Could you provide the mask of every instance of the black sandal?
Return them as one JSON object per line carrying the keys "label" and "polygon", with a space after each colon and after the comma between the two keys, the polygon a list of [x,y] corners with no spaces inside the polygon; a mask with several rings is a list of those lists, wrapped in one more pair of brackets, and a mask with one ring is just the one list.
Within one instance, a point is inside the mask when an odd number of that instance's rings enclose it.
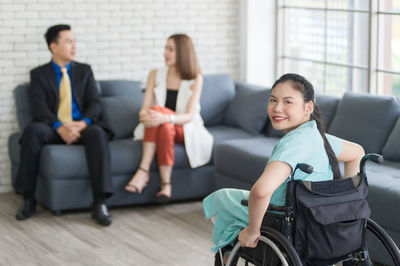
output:
{"label": "black sandal", "polygon": [[[164,205],[165,204],[166,204],[170,201],[170,197],[164,194],[158,194],[160,195],[156,195],[157,202]],[[160,190],[165,186],[169,185],[170,187],[171,185],[171,183],[164,182],[166,183],[161,183]]]}
{"label": "black sandal", "polygon": [[[125,187],[125,190],[128,192],[133,193],[142,194],[147,185],[148,185],[149,181],[145,183],[141,191],[138,190],[140,189],[136,186],[132,184],[128,183]],[[149,176],[149,170],[147,170],[139,166],[137,171],[140,170],[148,174]],[[128,187],[135,189],[133,190],[135,191],[127,190],[126,188]]]}

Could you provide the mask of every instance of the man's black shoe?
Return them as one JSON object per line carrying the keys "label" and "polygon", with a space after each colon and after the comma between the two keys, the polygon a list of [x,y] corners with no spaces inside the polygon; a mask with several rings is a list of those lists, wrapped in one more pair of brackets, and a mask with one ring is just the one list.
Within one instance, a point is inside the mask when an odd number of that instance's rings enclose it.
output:
{"label": "man's black shoe", "polygon": [[30,217],[36,210],[36,202],[35,198],[31,197],[33,198],[24,199],[18,210],[16,214],[16,219],[19,220],[24,220]]}
{"label": "man's black shoe", "polygon": [[110,225],[112,221],[112,218],[108,211],[108,208],[106,204],[94,204],[92,208],[92,217],[97,223],[101,225],[106,226]]}

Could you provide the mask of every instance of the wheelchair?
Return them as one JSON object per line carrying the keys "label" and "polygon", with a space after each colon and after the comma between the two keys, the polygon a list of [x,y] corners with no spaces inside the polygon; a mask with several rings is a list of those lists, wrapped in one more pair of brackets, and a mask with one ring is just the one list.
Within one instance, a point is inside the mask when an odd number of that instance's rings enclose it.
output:
{"label": "wheelchair", "polygon": [[[313,168],[306,164],[298,164],[292,173],[287,185],[286,206],[278,206],[270,205],[264,217],[261,229],[261,235],[255,248],[241,247],[239,241],[234,245],[229,255],[226,266],[241,265],[266,265],[270,266],[285,265],[297,266],[310,265],[400,265],[400,253],[399,249],[387,233],[376,223],[369,218],[371,212],[367,203],[368,185],[365,169],[366,161],[371,160],[379,163],[383,162],[383,156],[376,154],[366,154],[360,162],[360,171],[356,176],[342,179],[317,182],[294,180],[294,174],[297,169],[309,174],[313,172]],[[379,250],[380,257],[385,256],[385,262],[372,261],[369,255],[374,250]],[[217,263],[217,259],[222,259],[222,251],[216,257],[216,266],[223,263]],[[247,206],[247,200],[242,200],[242,205]]]}

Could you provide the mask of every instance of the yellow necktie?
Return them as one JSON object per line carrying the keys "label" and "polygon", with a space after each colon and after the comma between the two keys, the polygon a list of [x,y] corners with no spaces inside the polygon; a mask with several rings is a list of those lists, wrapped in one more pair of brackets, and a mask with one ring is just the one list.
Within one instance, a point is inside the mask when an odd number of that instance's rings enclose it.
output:
{"label": "yellow necktie", "polygon": [[72,96],[70,80],[69,76],[65,67],[61,68],[62,76],[60,83],[59,96],[58,117],[58,119],[63,123],[67,123],[72,121]]}

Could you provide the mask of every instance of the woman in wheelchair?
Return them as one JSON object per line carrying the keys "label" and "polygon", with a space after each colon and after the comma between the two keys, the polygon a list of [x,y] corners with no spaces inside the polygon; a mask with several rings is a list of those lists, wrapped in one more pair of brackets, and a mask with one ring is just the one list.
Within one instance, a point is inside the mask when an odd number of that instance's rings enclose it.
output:
{"label": "woman in wheelchair", "polygon": [[[242,247],[256,247],[260,236],[260,230],[264,215],[269,204],[285,206],[286,187],[289,177],[298,163],[305,163],[310,165],[315,169],[310,175],[300,171],[295,171],[294,178],[311,181],[320,181],[342,178],[337,161],[344,162],[344,176],[348,177],[357,174],[360,161],[364,154],[363,148],[359,145],[325,133],[325,126],[317,102],[312,84],[303,77],[296,74],[285,74],[278,79],[272,87],[268,107],[268,115],[274,129],[282,130],[286,133],[275,146],[264,171],[253,186],[250,192],[236,189],[221,189],[207,196],[203,201],[206,218],[211,218],[215,223],[212,238],[215,245],[212,249],[216,254],[216,258],[220,256],[218,250],[225,250],[238,238]],[[242,206],[239,201],[248,198],[248,207]],[[224,261],[228,256],[224,254]]]}

